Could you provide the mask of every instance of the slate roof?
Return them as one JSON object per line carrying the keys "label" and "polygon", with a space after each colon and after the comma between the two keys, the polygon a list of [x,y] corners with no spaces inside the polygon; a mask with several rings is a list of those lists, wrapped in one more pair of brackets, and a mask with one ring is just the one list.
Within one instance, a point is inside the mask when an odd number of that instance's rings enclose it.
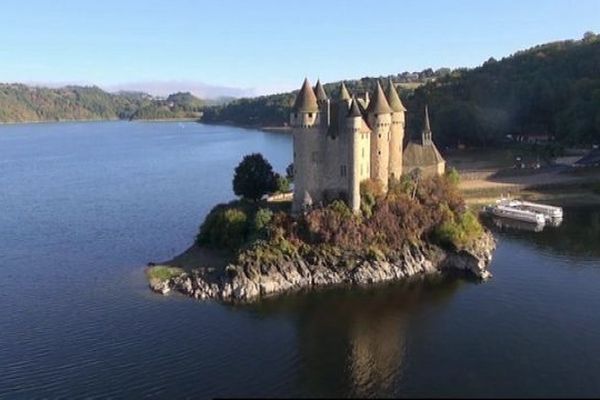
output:
{"label": "slate roof", "polygon": [[309,82],[308,79],[305,78],[303,85],[299,92],[297,96],[293,107],[294,111],[305,112],[317,112],[318,110],[317,98],[314,91]]}
{"label": "slate roof", "polygon": [[387,98],[390,108],[395,112],[404,112],[407,110],[402,103],[400,98],[393,83],[391,79],[389,79],[389,84],[387,94]]}
{"label": "slate roof", "polygon": [[379,84],[379,80],[377,83],[377,87],[372,98],[369,103],[367,109],[367,113],[373,113],[380,114],[391,113],[392,111],[389,105],[380,83]]}

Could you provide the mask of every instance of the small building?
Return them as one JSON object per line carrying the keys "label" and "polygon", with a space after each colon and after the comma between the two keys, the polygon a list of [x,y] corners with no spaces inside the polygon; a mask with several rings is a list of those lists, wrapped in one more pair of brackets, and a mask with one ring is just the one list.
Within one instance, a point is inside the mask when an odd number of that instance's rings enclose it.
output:
{"label": "small building", "polygon": [[425,119],[423,131],[419,140],[411,140],[408,144],[404,151],[403,158],[403,173],[409,174],[418,169],[423,176],[443,175],[445,171],[445,160],[441,155],[432,139],[432,133],[429,120],[428,110],[426,106],[425,111]]}

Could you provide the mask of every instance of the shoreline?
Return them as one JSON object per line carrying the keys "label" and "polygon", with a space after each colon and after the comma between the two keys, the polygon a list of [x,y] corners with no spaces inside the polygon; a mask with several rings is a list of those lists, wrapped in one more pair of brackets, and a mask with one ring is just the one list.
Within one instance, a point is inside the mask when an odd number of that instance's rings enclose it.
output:
{"label": "shoreline", "polygon": [[206,256],[209,250],[194,245],[170,261],[160,264],[149,263],[145,271],[150,289],[165,296],[174,291],[199,300],[211,299],[224,303],[250,303],[300,290],[313,290],[338,286],[361,287],[387,282],[399,281],[419,276],[439,274],[458,274],[483,282],[492,277],[488,270],[496,244],[493,235],[487,229],[470,249],[449,250],[425,241],[420,243],[406,244],[394,255],[388,254],[382,259],[374,259],[355,252],[336,257],[315,254],[307,258],[297,255],[274,261],[229,263],[226,258],[221,259],[221,265],[202,265],[201,257]]}
{"label": "shoreline", "polygon": [[30,121],[20,121],[0,122],[0,126],[31,125],[36,124],[59,124],[80,123],[103,122],[120,122],[118,121],[127,122],[196,122],[200,123],[197,118],[173,118],[151,119],[124,119],[116,118],[114,119],[86,119],[52,120]]}

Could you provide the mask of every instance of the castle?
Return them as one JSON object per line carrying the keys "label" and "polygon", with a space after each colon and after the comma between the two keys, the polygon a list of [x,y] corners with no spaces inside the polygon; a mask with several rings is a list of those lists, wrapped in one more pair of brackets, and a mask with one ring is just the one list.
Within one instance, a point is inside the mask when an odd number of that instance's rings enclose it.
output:
{"label": "castle", "polygon": [[293,139],[294,189],[292,211],[297,212],[312,204],[325,203],[335,199],[344,199],[355,212],[360,209],[360,182],[369,179],[378,180],[385,192],[391,179],[399,179],[403,174],[419,168],[423,174],[444,174],[445,163],[432,140],[427,110],[425,110],[425,122],[421,140],[409,142],[403,158],[403,147],[405,128],[405,109],[391,79],[385,94],[379,81],[372,97],[367,91],[363,98],[351,97],[345,85],[341,84],[337,99],[330,99],[318,80],[314,90],[306,78],[296,98],[290,117]]}

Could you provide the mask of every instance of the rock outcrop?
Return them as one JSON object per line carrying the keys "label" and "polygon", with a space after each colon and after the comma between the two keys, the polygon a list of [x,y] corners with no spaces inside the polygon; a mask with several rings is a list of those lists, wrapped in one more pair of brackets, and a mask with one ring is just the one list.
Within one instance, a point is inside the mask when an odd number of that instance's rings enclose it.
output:
{"label": "rock outcrop", "polygon": [[471,249],[450,252],[432,244],[407,245],[394,256],[387,257],[383,260],[341,257],[287,257],[276,263],[265,263],[249,262],[239,265],[230,264],[226,267],[224,273],[216,275],[207,269],[197,269],[169,279],[161,283],[154,282],[151,288],[160,293],[165,294],[172,290],[200,299],[215,299],[227,302],[247,302],[292,290],[321,287],[339,284],[364,285],[401,279],[419,275],[456,272],[465,273],[479,280],[487,280],[492,276],[487,269],[491,261],[495,243],[492,235],[486,232]]}

